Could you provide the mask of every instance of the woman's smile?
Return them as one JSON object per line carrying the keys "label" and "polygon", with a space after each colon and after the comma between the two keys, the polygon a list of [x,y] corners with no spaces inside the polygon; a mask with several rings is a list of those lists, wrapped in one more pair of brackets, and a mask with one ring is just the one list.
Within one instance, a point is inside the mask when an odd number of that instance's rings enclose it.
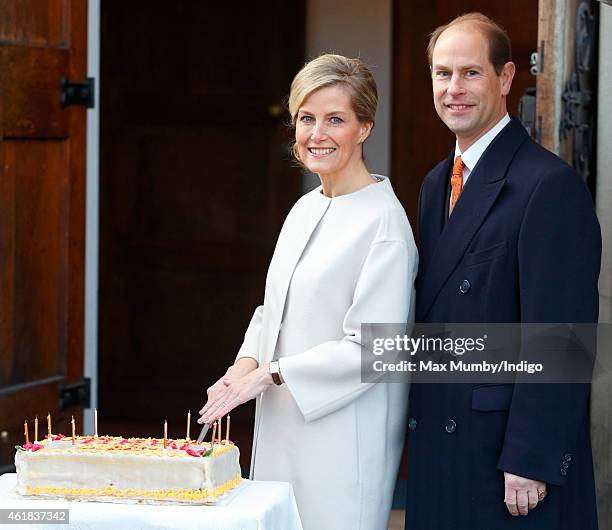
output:
{"label": "woman's smile", "polygon": [[309,147],[308,150],[311,154],[312,155],[316,157],[324,157],[329,155],[335,152],[336,150],[335,148],[327,147]]}

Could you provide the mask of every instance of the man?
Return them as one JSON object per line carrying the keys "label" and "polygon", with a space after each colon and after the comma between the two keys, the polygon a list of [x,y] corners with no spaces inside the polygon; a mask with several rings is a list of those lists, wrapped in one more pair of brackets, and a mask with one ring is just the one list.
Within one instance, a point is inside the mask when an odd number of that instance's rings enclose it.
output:
{"label": "man", "polygon": [[[532,141],[519,121],[507,115],[506,101],[515,71],[508,38],[504,31],[484,15],[471,12],[432,32],[428,50],[435,107],[440,118],[457,137],[454,151],[425,177],[419,199],[420,262],[417,283],[417,322],[448,323],[597,322],[601,236],[590,195],[581,179],[567,164]],[[408,429],[409,451],[406,526],[407,530],[597,529],[597,520],[588,417],[589,386],[576,384],[468,385],[462,384],[414,384],[411,391]]]}

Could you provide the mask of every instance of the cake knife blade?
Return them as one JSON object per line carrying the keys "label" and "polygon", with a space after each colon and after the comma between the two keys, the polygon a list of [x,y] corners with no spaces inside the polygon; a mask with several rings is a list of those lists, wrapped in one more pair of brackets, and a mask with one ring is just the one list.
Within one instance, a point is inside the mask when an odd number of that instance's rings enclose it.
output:
{"label": "cake knife blade", "polygon": [[197,439],[197,443],[201,443],[206,435],[209,429],[210,425],[209,423],[205,423],[202,428],[200,433]]}

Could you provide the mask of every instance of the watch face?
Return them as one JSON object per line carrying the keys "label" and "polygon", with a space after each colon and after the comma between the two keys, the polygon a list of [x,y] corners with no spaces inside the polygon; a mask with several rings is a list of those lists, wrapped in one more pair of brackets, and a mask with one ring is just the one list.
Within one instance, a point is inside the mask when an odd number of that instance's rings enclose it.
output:
{"label": "watch face", "polygon": [[281,385],[282,381],[279,374],[279,366],[277,361],[274,361],[270,363],[270,371],[273,381],[276,385]]}

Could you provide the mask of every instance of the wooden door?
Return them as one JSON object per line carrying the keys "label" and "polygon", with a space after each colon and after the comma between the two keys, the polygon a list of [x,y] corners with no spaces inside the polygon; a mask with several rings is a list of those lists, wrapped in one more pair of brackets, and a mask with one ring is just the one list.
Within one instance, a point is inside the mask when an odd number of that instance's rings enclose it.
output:
{"label": "wooden door", "polygon": [[86,75],[86,0],[0,0],[0,473],[11,468],[17,443],[23,443],[23,422],[27,418],[32,440],[35,414],[41,421],[41,433],[46,433],[46,414],[51,412],[55,431],[65,431],[71,414],[81,423],[82,408],[76,406],[60,409],[60,391],[66,385],[80,381],[83,375],[84,182],[85,166],[85,108],[72,106],[61,108],[61,78],[83,81]]}
{"label": "wooden door", "polygon": [[[206,388],[218,378],[233,361],[255,306],[262,303],[266,270],[285,215],[300,194],[301,175],[288,158],[288,136],[282,104],[292,78],[302,64],[304,44],[304,1],[267,0],[253,4],[241,2],[195,2],[183,0],[163,3],[145,1],[129,2],[106,0],[102,3],[101,84],[99,403],[100,423],[125,434],[160,435],[164,418],[169,420],[170,436],[184,436],[186,411],[194,412],[202,406]],[[249,408],[242,407],[231,420],[236,430],[253,431]],[[241,439],[243,463],[248,464],[249,439]]]}
{"label": "wooden door", "polygon": [[517,66],[517,71],[508,100],[508,107],[510,114],[516,115],[519,100],[527,87],[536,87],[536,79],[530,72],[530,55],[537,50],[538,2],[534,0],[518,0],[511,2],[493,2],[482,0],[413,0],[409,2],[398,0],[394,2],[393,21],[393,105],[392,134],[392,176],[395,190],[406,209],[412,226],[416,227],[416,210],[421,182],[429,170],[449,154],[454,145],[454,137],[438,117],[434,108],[430,75],[426,55],[426,51],[429,35],[435,28],[449,22],[458,15],[474,11],[479,11],[492,18],[506,29],[512,42],[513,59]]}
{"label": "wooden door", "polygon": [[539,5],[537,96],[536,108],[537,140],[546,148],[557,154],[576,169],[586,182],[594,197],[596,186],[596,152],[597,60],[599,5],[595,0],[540,0]]}

